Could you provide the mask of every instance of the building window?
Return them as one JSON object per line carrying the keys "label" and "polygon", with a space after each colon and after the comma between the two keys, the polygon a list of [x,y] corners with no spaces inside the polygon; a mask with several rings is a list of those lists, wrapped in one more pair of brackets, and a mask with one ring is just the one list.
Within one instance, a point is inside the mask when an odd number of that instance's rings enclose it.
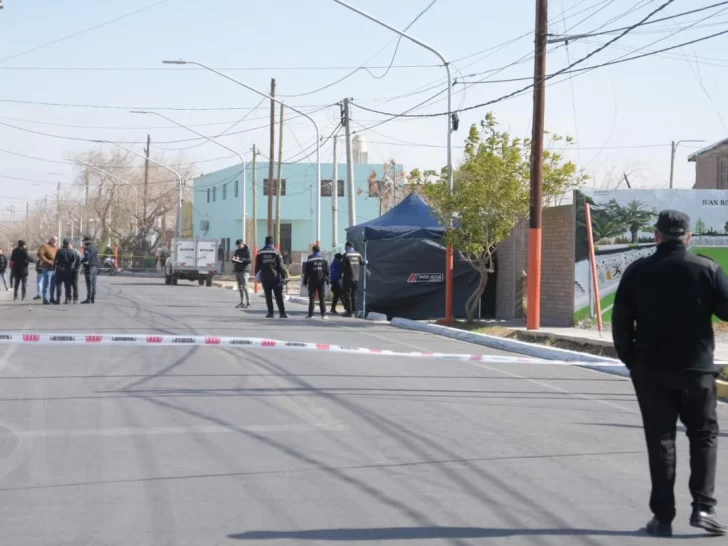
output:
{"label": "building window", "polygon": [[718,160],[717,183],[716,185],[717,189],[728,189],[728,157],[719,157]]}
{"label": "building window", "polygon": [[209,204],[211,197],[211,191],[209,187],[207,190],[207,201]]}
{"label": "building window", "polygon": [[216,200],[216,187],[213,187],[212,190],[212,201],[215,202]]}
{"label": "building window", "polygon": [[[321,180],[321,197],[331,197],[332,193],[332,180],[331,179],[327,180]],[[337,189],[337,197],[344,197],[344,180],[338,180]]]}
{"label": "building window", "polygon": [[237,180],[235,180],[234,187],[234,196],[237,198],[239,195],[239,181]]}
{"label": "building window", "polygon": [[[263,184],[264,196],[272,195],[276,196],[277,184],[277,180],[274,179],[273,189],[271,193],[270,190],[269,178],[268,180],[267,178],[263,180]],[[286,196],[286,179],[281,179],[281,196]]]}
{"label": "building window", "polygon": [[222,199],[225,200],[227,199],[227,184],[223,184],[222,187]]}

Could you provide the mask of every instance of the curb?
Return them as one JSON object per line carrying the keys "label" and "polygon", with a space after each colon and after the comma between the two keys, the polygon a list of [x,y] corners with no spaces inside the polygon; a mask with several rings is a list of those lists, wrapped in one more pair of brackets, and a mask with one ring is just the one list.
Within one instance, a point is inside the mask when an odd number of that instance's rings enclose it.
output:
{"label": "curb", "polygon": [[235,289],[235,286],[228,285],[223,283],[224,282],[217,282],[213,281],[212,286],[215,287],[225,289],[231,289],[231,290]]}
{"label": "curb", "polygon": [[369,312],[366,317],[366,320],[378,322],[384,322],[388,323],[387,316],[384,314],[373,312]]}
{"label": "curb", "polygon": [[717,393],[719,398],[724,398],[728,399],[728,382],[719,380],[718,382],[717,380]]}
{"label": "curb", "polygon": [[599,366],[598,363],[618,363],[618,360],[569,350],[542,346],[516,340],[507,339],[483,334],[468,332],[445,326],[423,323],[405,318],[393,318],[391,325],[396,327],[438,335],[503,351],[516,353],[547,360],[555,360],[594,363],[578,366],[624,377],[629,377],[629,372],[625,367]]}

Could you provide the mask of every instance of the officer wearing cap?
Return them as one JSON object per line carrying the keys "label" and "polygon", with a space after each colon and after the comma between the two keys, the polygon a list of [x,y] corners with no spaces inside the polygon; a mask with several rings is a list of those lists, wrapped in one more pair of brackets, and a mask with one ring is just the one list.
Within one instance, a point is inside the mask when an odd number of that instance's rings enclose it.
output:
{"label": "officer wearing cap", "polygon": [[625,270],[616,294],[613,310],[613,339],[618,356],[629,370],[641,411],[647,447],[652,489],[649,505],[654,517],[647,525],[646,532],[658,536],[670,536],[676,512],[674,490],[676,458],[675,437],[678,417],[685,427],[690,444],[690,491],[693,499],[690,525],[716,535],[725,535],[728,528],[719,522],[715,512],[716,500],[714,496],[716,473],[718,432],[716,380],[712,315],[728,321],[728,278],[718,263],[708,258],[690,253],[687,247],[691,238],[689,217],[680,211],[666,210],[660,213],[655,229],[656,250],[654,254],[635,261]]}
{"label": "officer wearing cap", "polygon": [[71,303],[73,274],[77,269],[78,254],[71,248],[71,243],[69,239],[62,240],[62,248],[56,253],[55,262],[56,292],[53,304],[60,305],[62,288],[65,292],[64,304]]}

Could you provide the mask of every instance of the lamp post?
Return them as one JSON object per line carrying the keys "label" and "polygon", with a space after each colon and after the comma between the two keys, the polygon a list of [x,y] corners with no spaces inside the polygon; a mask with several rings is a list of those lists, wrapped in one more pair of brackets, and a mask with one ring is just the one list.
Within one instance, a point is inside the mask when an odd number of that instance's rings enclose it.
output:
{"label": "lamp post", "polygon": [[[341,0],[333,0],[338,4],[390,30],[435,54],[441,61],[446,71],[447,78],[447,162],[448,180],[451,194],[454,190],[454,175],[452,165],[452,123],[453,119],[452,108],[452,77],[448,60],[435,48],[357,8]],[[454,284],[453,286],[454,252],[452,246],[448,244],[446,256],[445,278],[446,302],[445,317],[444,322],[448,323],[453,321],[454,317],[453,296]]]}
{"label": "lamp post", "polygon": [[221,143],[213,138],[200,133],[188,126],[155,111],[136,110],[132,110],[131,113],[138,114],[148,114],[155,115],[188,130],[193,133],[220,147],[229,151],[238,156],[242,165],[242,186],[241,191],[242,195],[241,200],[242,214],[241,218],[242,224],[242,240],[247,243],[246,234],[246,220],[247,214],[246,191],[246,163],[242,155],[235,150]]}
{"label": "lamp post", "polygon": [[676,154],[677,148],[680,143],[692,143],[707,142],[704,140],[680,140],[676,142],[672,140],[671,147],[671,162],[670,167],[669,188],[671,189],[673,188],[674,168]]}
{"label": "lamp post", "polygon": [[[320,154],[320,133],[318,125],[311,116],[300,110],[290,106],[286,105],[289,108],[307,119],[313,124],[316,135],[316,153],[317,175],[317,184],[318,188],[317,197],[317,207],[316,234],[317,244],[320,245],[321,233],[321,177]],[[221,76],[249,90],[278,104],[285,104],[284,102],[277,99],[221,72],[208,66],[196,61],[186,60],[163,60],[163,64],[170,64],[183,65],[192,64]],[[273,161],[272,157],[269,161]],[[270,184],[273,184],[271,179]]]}
{"label": "lamp post", "polygon": [[178,209],[176,231],[175,235],[178,239],[181,235],[181,222],[183,203],[183,183],[182,178],[179,172],[150,158],[136,152],[118,143],[106,140],[93,140],[92,142],[104,144],[111,144],[118,147],[143,159],[145,159],[174,174],[175,174],[178,179],[179,190]]}

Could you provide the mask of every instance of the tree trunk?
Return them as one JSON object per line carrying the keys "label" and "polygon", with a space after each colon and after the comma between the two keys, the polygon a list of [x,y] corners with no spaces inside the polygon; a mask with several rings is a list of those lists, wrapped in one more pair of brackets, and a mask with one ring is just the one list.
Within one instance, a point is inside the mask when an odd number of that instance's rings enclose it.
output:
{"label": "tree trunk", "polygon": [[486,266],[481,265],[478,269],[480,277],[478,285],[475,291],[471,294],[466,303],[466,319],[468,323],[472,323],[474,321],[475,315],[478,309],[479,303],[486,288],[488,280],[489,272]]}

